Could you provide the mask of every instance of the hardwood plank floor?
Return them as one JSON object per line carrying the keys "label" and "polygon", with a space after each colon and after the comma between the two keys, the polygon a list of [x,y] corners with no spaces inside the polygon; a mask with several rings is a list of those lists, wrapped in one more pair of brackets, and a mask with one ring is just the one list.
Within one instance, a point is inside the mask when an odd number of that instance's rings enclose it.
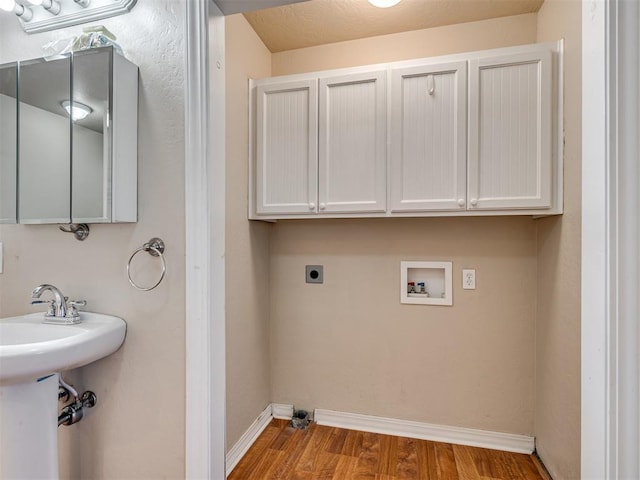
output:
{"label": "hardwood plank floor", "polygon": [[531,455],[510,453],[493,450],[349,430],[311,424],[307,430],[293,429],[286,420],[273,420],[256,441],[229,476],[229,480],[260,479],[305,480],[366,480],[398,480],[402,479],[437,480],[547,480],[546,475],[538,470],[537,464]]}

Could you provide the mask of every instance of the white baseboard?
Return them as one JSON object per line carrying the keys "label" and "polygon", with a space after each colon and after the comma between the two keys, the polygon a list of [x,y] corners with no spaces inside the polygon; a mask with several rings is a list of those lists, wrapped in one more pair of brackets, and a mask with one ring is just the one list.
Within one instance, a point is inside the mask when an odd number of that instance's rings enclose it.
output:
{"label": "white baseboard", "polygon": [[247,430],[226,454],[226,474],[228,477],[238,463],[260,435],[269,424],[273,418],[284,419],[291,419],[294,411],[293,405],[281,404],[269,404],[259,415]]}
{"label": "white baseboard", "polygon": [[273,418],[289,420],[292,419],[294,411],[294,405],[271,403]]}
{"label": "white baseboard", "polygon": [[430,424],[412,421],[333,411],[329,410],[315,409],[314,419],[318,424],[355,430],[442,442],[493,449],[511,452],[531,454],[534,450],[534,437],[457,427]]}
{"label": "white baseboard", "polygon": [[[412,421],[333,411],[331,410],[315,409],[314,414],[314,419],[318,424],[349,429],[428,440],[529,454],[534,451],[534,437],[464,428],[430,424]],[[261,413],[226,455],[226,474],[229,475],[273,418],[284,419],[291,419],[294,411],[293,405],[283,404],[270,404]]]}
{"label": "white baseboard", "polygon": [[226,475],[228,476],[233,470],[241,459],[253,444],[264,429],[268,426],[272,419],[272,405],[270,404],[265,408],[247,430],[227,453],[226,456]]}

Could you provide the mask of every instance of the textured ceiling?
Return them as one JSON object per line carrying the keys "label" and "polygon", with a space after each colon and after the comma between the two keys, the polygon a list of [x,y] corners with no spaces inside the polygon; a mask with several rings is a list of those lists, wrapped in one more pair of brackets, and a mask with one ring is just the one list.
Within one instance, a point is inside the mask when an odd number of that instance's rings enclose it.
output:
{"label": "textured ceiling", "polygon": [[310,0],[305,2],[266,9],[244,14],[247,19],[269,50],[273,53],[288,50],[368,37],[500,17],[537,12],[545,0],[403,0],[396,6],[384,9],[373,7],[365,0]]}

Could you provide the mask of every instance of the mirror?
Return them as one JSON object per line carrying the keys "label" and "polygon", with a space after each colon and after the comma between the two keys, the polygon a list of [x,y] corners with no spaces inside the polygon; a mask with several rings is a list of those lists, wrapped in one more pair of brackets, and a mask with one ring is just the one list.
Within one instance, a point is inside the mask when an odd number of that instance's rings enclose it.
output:
{"label": "mirror", "polygon": [[74,54],[73,64],[74,82],[72,105],[73,126],[72,131],[72,157],[73,161],[72,180],[72,223],[98,223],[107,222],[110,216],[109,188],[110,168],[110,155],[109,142],[105,140],[109,127],[109,112],[111,56],[109,51],[93,51],[88,50]]}
{"label": "mirror", "polygon": [[17,219],[17,127],[17,62],[0,66],[0,223],[16,223]]}
{"label": "mirror", "polygon": [[19,96],[19,147],[18,215],[19,223],[35,224],[44,223],[69,223],[71,201],[70,190],[71,172],[70,137],[69,132],[71,121],[61,103],[65,99],[69,99],[71,94],[71,58],[69,56],[50,61],[40,59],[21,62],[18,88]]}
{"label": "mirror", "polygon": [[109,47],[84,50],[52,59],[35,59],[0,66],[0,222],[34,224],[61,223],[104,223],[137,221],[137,124],[138,68]]}

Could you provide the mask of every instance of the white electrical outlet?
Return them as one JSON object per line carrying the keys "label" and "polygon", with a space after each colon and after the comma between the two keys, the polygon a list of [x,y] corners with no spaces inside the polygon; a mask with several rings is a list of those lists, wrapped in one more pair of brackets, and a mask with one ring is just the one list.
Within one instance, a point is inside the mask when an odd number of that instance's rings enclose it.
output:
{"label": "white electrical outlet", "polygon": [[474,290],[476,289],[476,273],[475,269],[462,269],[462,283],[463,289]]}

